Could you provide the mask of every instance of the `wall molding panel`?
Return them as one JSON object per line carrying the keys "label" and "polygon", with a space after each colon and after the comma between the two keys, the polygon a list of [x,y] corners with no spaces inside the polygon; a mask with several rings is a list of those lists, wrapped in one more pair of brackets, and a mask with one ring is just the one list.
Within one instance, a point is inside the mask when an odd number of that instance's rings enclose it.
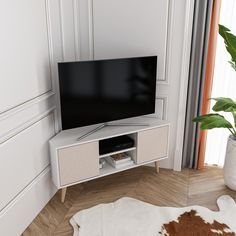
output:
{"label": "wall molding panel", "polygon": [[[54,120],[53,113],[49,113],[49,114],[42,116],[41,119],[37,120],[27,128],[17,134],[4,142],[0,144],[0,162],[3,163],[0,167],[0,186],[4,186],[5,191],[2,191],[1,195],[0,210],[4,207],[30,183],[36,177],[48,166],[50,162],[49,153],[49,146],[48,142],[51,137],[55,135],[54,124]],[[14,178],[12,178],[12,173],[14,173]]]}
{"label": "wall molding panel", "polygon": [[143,0],[138,1],[134,0],[123,0],[117,1],[102,0],[98,1],[93,1],[94,31],[94,58],[98,59],[126,57],[146,55],[159,55],[158,61],[157,80],[163,83],[166,79],[165,72],[166,62],[168,59],[166,54],[168,45],[167,46],[169,16],[171,1],[169,0],[151,0],[147,1]]}
{"label": "wall molding panel", "polygon": [[171,0],[167,0],[167,20],[165,24],[166,29],[165,42],[165,51],[163,55],[163,65],[164,71],[163,69],[163,74],[157,78],[157,84],[161,85],[164,84],[169,84],[168,79],[167,72],[166,70],[169,57],[169,43],[168,45],[169,37],[170,33],[169,33],[171,26],[171,13],[172,5]]}
{"label": "wall molding panel", "polygon": [[55,95],[56,94],[52,91],[50,91],[38,97],[34,98],[30,101],[23,104],[17,106],[13,109],[7,111],[0,114],[0,122],[5,119],[10,118],[8,117],[13,116],[18,113],[23,111],[24,110],[36,105],[38,103],[44,102],[45,101]]}
{"label": "wall molding panel", "polygon": [[52,85],[53,91],[55,94],[54,96],[56,109],[55,109],[54,113],[55,121],[55,130],[57,134],[61,128],[61,123],[59,113],[60,115],[60,107],[59,90],[58,73],[57,66],[57,62],[63,61],[63,49],[62,34],[61,29],[60,4],[60,0],[46,0],[47,4],[47,16],[48,38],[49,43],[50,61],[50,67],[52,79]]}
{"label": "wall molding panel", "polygon": [[167,24],[166,39],[165,44],[166,44],[164,57],[164,77],[159,79],[157,79],[157,84],[160,85],[169,85],[170,81],[168,80],[170,79],[168,75],[169,75],[169,60],[171,56],[171,49],[170,51],[171,43],[171,39],[173,27],[173,21],[172,23],[173,17],[173,0],[168,0],[168,13]]}
{"label": "wall molding panel", "polygon": [[94,59],[94,53],[93,24],[93,1],[91,0],[77,0],[79,8],[78,7],[79,25],[80,33],[79,37],[80,41],[80,59],[83,60],[90,60]]}
{"label": "wall molding panel", "polygon": [[159,118],[164,120],[168,120],[167,117],[167,112],[168,100],[168,96],[166,95],[162,95],[164,96],[157,96],[156,99],[157,100],[160,102],[161,102],[162,106],[162,111],[158,117]]}
{"label": "wall molding panel", "polygon": [[[59,20],[61,31],[62,51],[63,55],[62,57],[62,61],[85,60],[91,60],[94,58],[93,22],[93,0],[58,0],[59,9],[60,21]],[[56,12],[52,13],[55,14]]]}
{"label": "wall molding panel", "polygon": [[[1,83],[0,92],[0,113],[6,112],[18,106],[26,103],[52,90],[52,82],[50,74],[50,67],[47,35],[46,0],[34,2],[27,0],[15,1],[6,1],[1,4],[0,15],[0,25],[3,30],[2,32],[0,61],[2,66],[0,72]],[[7,21],[8,27],[4,27]],[[13,92],[15,96],[11,96]]]}
{"label": "wall molding panel", "polygon": [[73,7],[74,23],[74,29],[75,35],[74,33],[75,49],[75,60],[80,60],[81,56],[80,50],[81,52],[80,41],[80,31],[79,24],[80,26],[79,11],[79,4],[78,0],[73,0]]}
{"label": "wall molding panel", "polygon": [[164,95],[162,96],[156,96],[155,111],[155,113],[154,114],[146,115],[146,117],[155,118],[161,119],[162,120],[166,120],[167,118],[167,108],[168,100],[168,96]]}
{"label": "wall molding panel", "polygon": [[89,59],[94,59],[94,27],[93,10],[93,0],[88,0],[88,19],[89,35]]}
{"label": "wall molding panel", "polygon": [[[12,138],[25,130],[29,128],[33,125],[41,120],[50,114],[53,114],[54,116],[54,112],[56,109],[55,105],[54,107],[51,107],[43,112],[42,114],[42,112],[36,115],[31,117],[31,119],[29,119],[26,121],[25,121],[22,123],[18,122],[21,124],[11,129],[9,128],[0,138],[0,144],[2,144],[8,140]],[[9,127],[10,125],[10,120],[8,120],[5,122]],[[11,120],[17,120],[17,117],[10,117],[12,118]],[[1,126],[5,128],[7,128],[3,125],[5,124],[0,123],[0,128]],[[29,111],[24,110],[25,111],[22,113],[25,113]],[[23,114],[19,115],[23,117]],[[54,126],[54,131],[55,129],[55,124]],[[55,118],[54,119],[55,121]]]}
{"label": "wall molding panel", "polygon": [[[51,26],[54,19],[50,13],[50,7],[54,0],[43,0],[36,3],[29,0],[13,0],[11,1],[4,1],[1,7],[0,13],[1,24],[8,22],[8,27],[3,27],[6,33],[3,32],[4,37],[2,42],[1,55],[0,62],[4,65],[3,76],[1,73],[1,93],[4,99],[0,99],[0,159],[1,163],[0,168],[0,187],[2,190],[2,196],[0,206],[0,235],[20,235],[28,225],[51,198],[55,194],[56,190],[51,181],[49,161],[49,149],[48,140],[58,132],[58,111],[57,113],[58,102],[56,98],[58,91],[56,78],[57,74],[56,62],[61,51],[56,49],[54,39],[57,35],[52,30]],[[11,70],[7,69],[10,65]],[[24,211],[24,217],[21,216]],[[8,21],[9,16],[12,18]]]}
{"label": "wall molding panel", "polygon": [[56,109],[55,104],[54,92],[49,92],[41,96],[31,100],[31,101],[22,105],[16,107],[0,115],[0,131],[1,129],[0,138],[0,143],[1,143],[23,130],[29,126],[32,122],[34,120],[40,119],[42,116],[42,114],[47,114]]}
{"label": "wall molding panel", "polygon": [[74,60],[89,60],[93,59],[93,50],[94,52],[93,43],[93,4],[92,0],[46,0],[47,2],[49,41],[51,46],[50,50],[51,54],[51,70],[53,85],[53,90],[55,93],[55,100],[56,108],[55,112],[56,128],[56,133],[61,129],[60,110],[59,87],[57,66],[57,62],[69,61]]}
{"label": "wall molding panel", "polygon": [[[7,235],[16,236],[21,234],[29,224],[38,214],[57,191],[51,180],[50,165],[45,170],[30,183],[11,203],[5,208],[0,212],[0,229],[1,235]],[[22,217],[22,213],[24,213],[24,217]],[[14,224],[14,227],[11,225]]]}
{"label": "wall molding panel", "polygon": [[77,56],[76,53],[76,43],[75,41],[76,37],[75,26],[75,22],[74,11],[75,13],[74,4],[74,0],[60,0],[60,8],[61,28],[62,37],[63,49],[63,60],[66,61],[71,61],[75,60]]}

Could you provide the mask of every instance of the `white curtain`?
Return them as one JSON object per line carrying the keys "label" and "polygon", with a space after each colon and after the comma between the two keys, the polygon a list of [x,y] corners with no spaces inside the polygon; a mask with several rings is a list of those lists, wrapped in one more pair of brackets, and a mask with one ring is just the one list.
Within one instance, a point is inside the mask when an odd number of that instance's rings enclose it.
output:
{"label": "white curtain", "polygon": [[[236,73],[233,69],[228,62],[230,60],[230,56],[227,52],[225,48],[223,39],[218,35],[218,39],[216,53],[216,58],[214,74],[212,94],[212,97],[229,97],[236,101]],[[206,164],[223,166],[226,147],[227,139],[230,134],[228,130],[218,129],[208,131],[207,140],[205,162]],[[236,35],[236,0],[222,0],[222,3],[220,15],[220,24],[222,24],[231,30],[234,35]],[[228,120],[233,121],[230,113],[228,116],[225,116]],[[215,104],[212,100],[211,107]]]}

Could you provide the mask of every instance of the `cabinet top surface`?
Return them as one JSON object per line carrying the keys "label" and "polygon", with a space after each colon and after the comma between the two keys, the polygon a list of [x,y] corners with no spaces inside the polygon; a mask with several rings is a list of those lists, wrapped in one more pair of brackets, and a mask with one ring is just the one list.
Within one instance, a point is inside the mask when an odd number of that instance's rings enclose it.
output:
{"label": "cabinet top surface", "polygon": [[81,136],[84,135],[100,126],[102,124],[99,124],[88,126],[66,130],[62,131],[50,140],[50,144],[57,148],[62,148],[67,146],[71,146],[85,143],[99,140],[117,136],[133,133],[150,129],[169,125],[169,121],[161,120],[156,118],[142,117],[137,117],[135,118],[124,119],[122,120],[108,123],[109,125],[104,127],[101,129],[78,141],[77,139]]}

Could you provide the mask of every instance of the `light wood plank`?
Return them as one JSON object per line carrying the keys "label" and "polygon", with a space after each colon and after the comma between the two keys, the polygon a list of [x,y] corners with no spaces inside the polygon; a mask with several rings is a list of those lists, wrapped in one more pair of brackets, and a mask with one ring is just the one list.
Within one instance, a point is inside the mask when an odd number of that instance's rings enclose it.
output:
{"label": "light wood plank", "polygon": [[192,205],[201,205],[209,208],[213,210],[217,210],[216,200],[220,195],[227,194],[231,196],[236,200],[236,192],[228,189],[223,182],[223,173],[222,169],[214,167],[208,167],[201,171],[190,170],[186,169],[181,172],[175,172],[170,170],[162,169],[157,177],[155,168],[144,166],[91,181],[68,188],[65,204],[61,203],[60,198],[58,194],[52,199],[27,229],[22,236],[39,235],[72,235],[73,230],[69,223],[69,219],[77,212],[101,203],[106,203],[114,201],[125,196],[132,197],[156,205],[163,206],[180,207]]}

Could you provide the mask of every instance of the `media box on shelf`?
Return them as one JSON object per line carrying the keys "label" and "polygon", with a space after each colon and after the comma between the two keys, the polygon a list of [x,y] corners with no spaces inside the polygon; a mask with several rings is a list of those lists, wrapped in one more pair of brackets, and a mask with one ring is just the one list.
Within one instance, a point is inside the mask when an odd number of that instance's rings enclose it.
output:
{"label": "media box on shelf", "polygon": [[99,142],[99,154],[102,155],[108,153],[115,152],[124,149],[130,148],[134,146],[134,140],[127,135],[124,135],[120,136],[112,138],[101,140]]}

